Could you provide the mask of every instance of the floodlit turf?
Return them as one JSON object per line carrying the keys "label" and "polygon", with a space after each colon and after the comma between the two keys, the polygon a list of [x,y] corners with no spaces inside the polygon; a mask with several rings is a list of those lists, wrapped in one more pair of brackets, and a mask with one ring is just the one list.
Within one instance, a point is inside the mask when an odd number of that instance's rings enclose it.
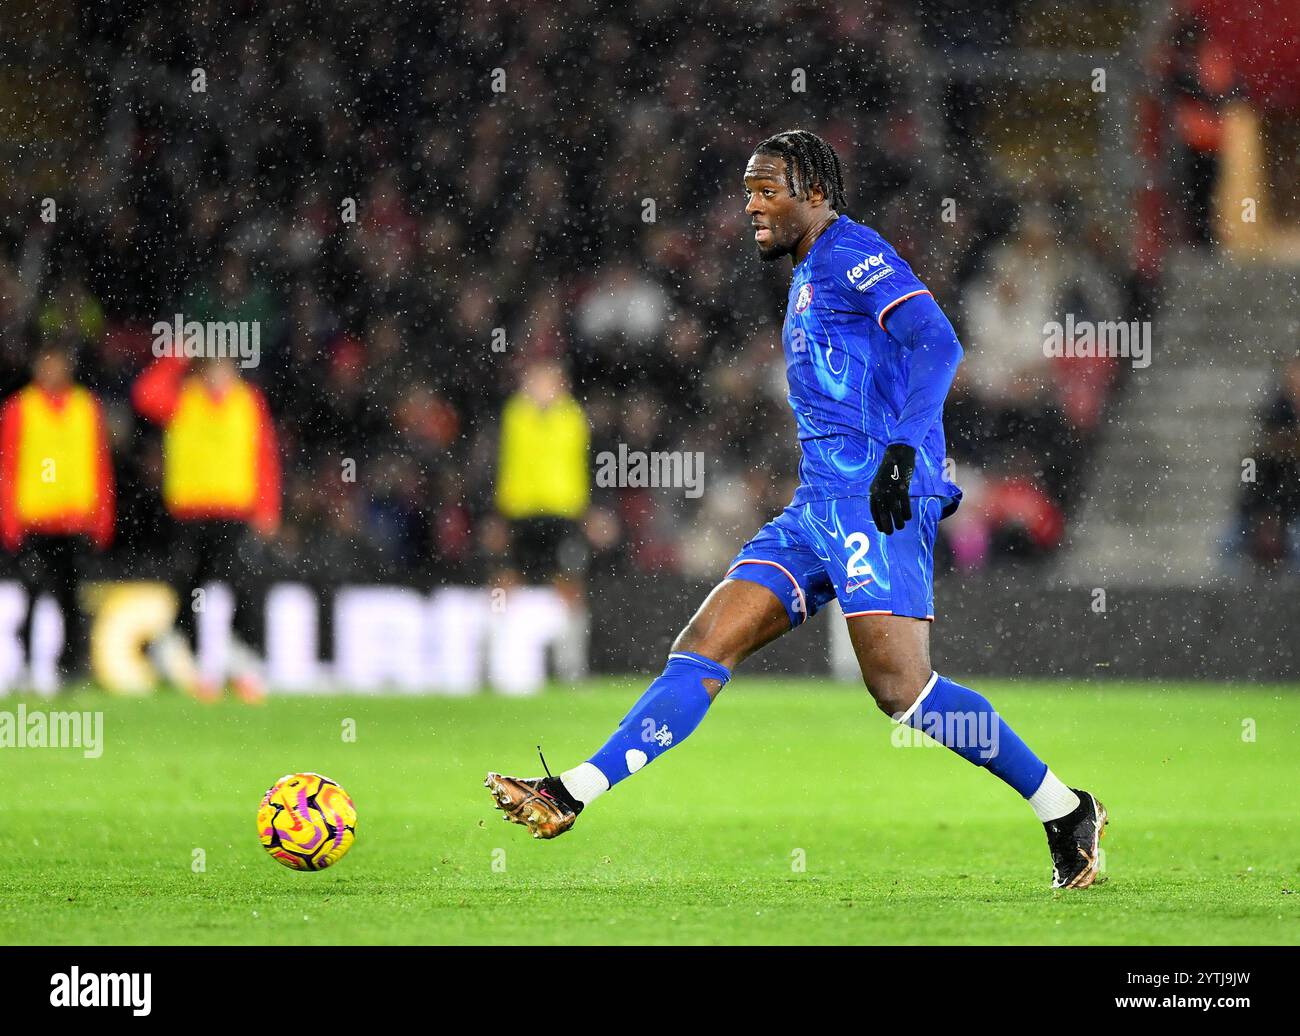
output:
{"label": "floodlit turf", "polygon": [[[1003,713],[1064,779],[1095,790],[1111,811],[1104,884],[1082,892],[1051,892],[1044,835],[1026,805],[996,780],[940,748],[900,748],[862,691],[825,681],[742,678],[729,687],[692,739],[594,805],[562,839],[543,843],[501,820],[481,784],[486,769],[531,776],[540,739],[553,769],[571,765],[597,746],[641,689],[641,680],[607,680],[587,690],[549,692],[534,698],[281,698],[265,707],[199,706],[171,697],[128,701],[84,693],[58,707],[104,710],[106,748],[92,761],[73,750],[0,748],[0,943],[1292,943],[1300,941],[1300,841],[1296,805],[1300,688],[977,681]],[[293,873],[266,857],[255,835],[255,808],[268,785],[286,771],[315,769],[344,784],[359,808],[358,842],[347,859],[322,873]],[[342,739],[347,720],[355,720],[356,742]],[[1255,741],[1242,740],[1246,720],[1253,721]]]}

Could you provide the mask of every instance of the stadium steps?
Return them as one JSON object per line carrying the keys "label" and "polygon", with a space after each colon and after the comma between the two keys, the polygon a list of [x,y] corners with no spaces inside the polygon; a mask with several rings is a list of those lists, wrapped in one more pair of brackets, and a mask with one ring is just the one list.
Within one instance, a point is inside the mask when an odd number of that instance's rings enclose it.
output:
{"label": "stadium steps", "polygon": [[1257,409],[1275,388],[1277,367],[1296,352],[1300,326],[1296,269],[1243,265],[1191,253],[1176,257],[1168,269],[1164,301],[1153,321],[1151,367],[1131,372],[1129,388],[1108,419],[1095,455],[1089,488],[1067,533],[1066,546],[1054,574],[1063,583],[1096,587],[1142,583],[1187,585],[1215,581],[1225,573],[1222,544],[1234,521],[1243,461],[1252,447]]}

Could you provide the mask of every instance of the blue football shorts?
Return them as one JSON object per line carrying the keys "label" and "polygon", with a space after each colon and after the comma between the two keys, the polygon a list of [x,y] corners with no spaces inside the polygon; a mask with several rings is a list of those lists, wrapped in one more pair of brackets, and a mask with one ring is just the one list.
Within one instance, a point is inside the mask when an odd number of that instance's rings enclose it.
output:
{"label": "blue football shorts", "polygon": [[792,626],[799,626],[833,598],[838,598],[845,617],[878,614],[933,620],[933,551],[938,523],[949,500],[937,496],[911,497],[912,517],[903,528],[888,536],[877,530],[871,517],[868,496],[855,496],[790,505],[746,543],[728,568],[725,578],[749,581],[767,587],[783,602]]}

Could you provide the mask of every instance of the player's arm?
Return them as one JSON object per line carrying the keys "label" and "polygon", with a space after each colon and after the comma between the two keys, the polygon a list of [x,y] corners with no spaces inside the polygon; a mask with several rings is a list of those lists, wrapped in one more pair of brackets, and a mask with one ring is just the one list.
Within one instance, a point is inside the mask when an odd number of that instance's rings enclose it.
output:
{"label": "player's arm", "polygon": [[888,535],[912,518],[909,491],[917,450],[942,413],[943,404],[963,355],[962,347],[950,322],[928,292],[916,292],[880,313],[881,323],[891,338],[910,354],[904,404],[870,490],[871,510],[877,528]]}
{"label": "player's arm", "polygon": [[943,405],[963,355],[963,349],[949,320],[929,294],[919,294],[904,301],[889,311],[883,320],[886,332],[909,353],[911,358],[904,402],[891,442],[905,444],[916,450],[940,416]]}

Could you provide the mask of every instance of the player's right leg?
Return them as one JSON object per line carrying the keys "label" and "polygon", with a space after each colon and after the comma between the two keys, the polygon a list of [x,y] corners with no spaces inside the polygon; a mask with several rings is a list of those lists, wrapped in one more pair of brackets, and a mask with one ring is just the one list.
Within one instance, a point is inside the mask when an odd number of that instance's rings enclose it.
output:
{"label": "player's right leg", "polygon": [[603,746],[586,761],[556,777],[524,779],[489,773],[485,782],[507,820],[526,825],[536,838],[552,838],[568,830],[587,803],[682,741],[694,731],[737,664],[793,626],[791,616],[781,598],[764,584],[741,577],[729,578],[717,585],[673,644],[666,667],[635,704]]}

